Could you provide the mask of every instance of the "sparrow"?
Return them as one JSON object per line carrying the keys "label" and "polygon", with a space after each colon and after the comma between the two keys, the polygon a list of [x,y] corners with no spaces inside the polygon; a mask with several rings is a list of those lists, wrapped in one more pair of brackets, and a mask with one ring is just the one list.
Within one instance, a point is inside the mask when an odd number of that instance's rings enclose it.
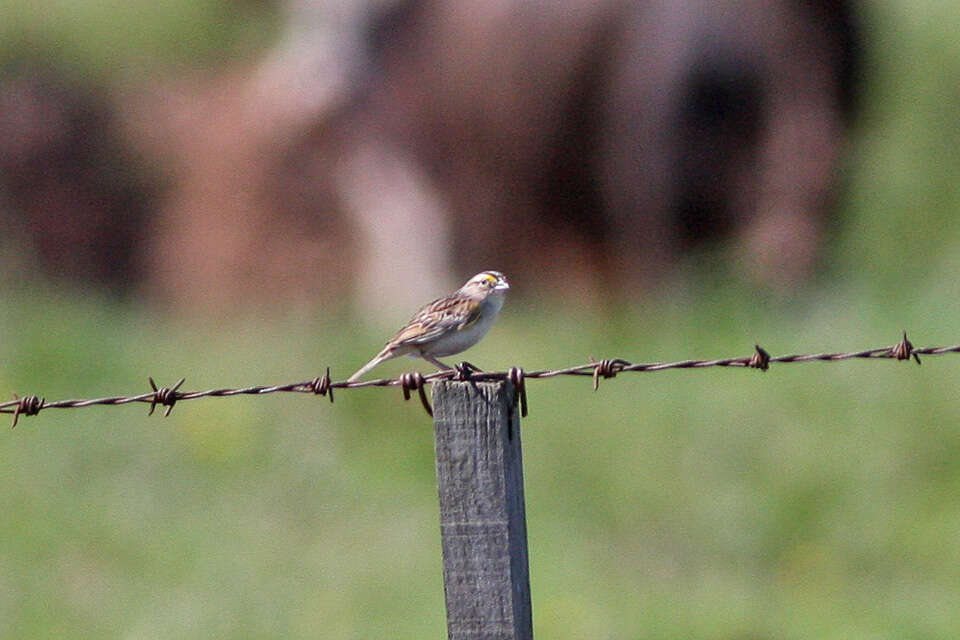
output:
{"label": "sparrow", "polygon": [[442,369],[452,369],[437,358],[456,354],[469,349],[482,339],[490,329],[504,302],[505,293],[510,287],[504,275],[497,271],[484,271],[472,277],[454,293],[430,302],[419,310],[407,324],[396,333],[376,356],[349,378],[349,382],[355,381],[383,362],[404,355],[422,358]]}

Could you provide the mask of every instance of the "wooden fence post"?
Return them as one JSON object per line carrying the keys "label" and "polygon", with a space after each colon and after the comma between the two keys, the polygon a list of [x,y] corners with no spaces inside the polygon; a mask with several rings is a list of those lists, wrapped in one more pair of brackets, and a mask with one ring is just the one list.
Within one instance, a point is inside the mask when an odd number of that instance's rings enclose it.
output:
{"label": "wooden fence post", "polygon": [[514,386],[509,382],[465,382],[439,381],[433,387],[436,459],[439,496],[448,638],[452,640],[532,640],[532,621],[523,484],[519,410],[516,405]]}

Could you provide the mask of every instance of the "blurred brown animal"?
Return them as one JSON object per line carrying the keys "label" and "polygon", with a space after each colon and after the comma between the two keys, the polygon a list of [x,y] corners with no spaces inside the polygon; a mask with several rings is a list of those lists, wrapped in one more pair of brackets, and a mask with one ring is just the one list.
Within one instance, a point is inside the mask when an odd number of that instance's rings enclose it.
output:
{"label": "blurred brown animal", "polygon": [[747,269],[758,279],[781,286],[795,283],[813,269],[836,186],[834,175],[851,111],[858,39],[849,2],[667,0],[627,3],[602,0],[531,3],[519,0],[412,0],[395,5],[372,29],[374,72],[369,95],[371,116],[388,138],[427,168],[450,210],[452,250],[460,269],[494,263],[518,280],[570,280],[572,274],[594,273],[620,293],[659,281],[686,250],[704,241],[734,236]]}
{"label": "blurred brown animal", "polygon": [[[20,221],[50,271],[107,282],[120,290],[138,286],[140,273],[153,300],[228,313],[239,306],[342,301],[358,290],[362,305],[402,316],[429,292],[440,292],[479,268],[501,268],[518,284],[546,293],[572,291],[581,298],[641,293],[665,278],[692,247],[727,236],[735,241],[737,262],[758,280],[787,287],[813,270],[837,186],[834,177],[856,89],[858,38],[851,2],[722,1],[516,0],[287,0],[288,29],[273,53],[261,63],[145,78],[139,86],[126,85],[90,112],[51,89],[28,89],[56,97],[47,113],[74,113],[35,127],[28,116],[6,117],[30,104],[15,87],[0,96],[0,155],[0,190],[8,217]],[[143,172],[136,158],[146,158],[163,173]]]}

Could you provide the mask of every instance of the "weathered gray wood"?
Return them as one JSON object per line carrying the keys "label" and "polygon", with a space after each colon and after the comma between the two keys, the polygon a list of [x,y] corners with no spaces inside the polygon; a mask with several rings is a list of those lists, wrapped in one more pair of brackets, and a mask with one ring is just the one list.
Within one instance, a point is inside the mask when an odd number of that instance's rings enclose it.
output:
{"label": "weathered gray wood", "polygon": [[480,383],[443,381],[433,384],[436,458],[439,496],[448,634],[449,640],[532,640],[532,623],[522,468],[519,410],[515,407],[515,388],[508,382]]}

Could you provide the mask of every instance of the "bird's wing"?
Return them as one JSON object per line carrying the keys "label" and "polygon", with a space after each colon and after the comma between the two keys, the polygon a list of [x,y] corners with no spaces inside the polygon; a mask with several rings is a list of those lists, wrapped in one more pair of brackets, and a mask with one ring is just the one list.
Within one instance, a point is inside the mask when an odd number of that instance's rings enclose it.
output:
{"label": "bird's wing", "polygon": [[438,299],[428,304],[420,310],[406,326],[402,329],[387,343],[388,347],[395,347],[405,345],[418,345],[430,342],[452,330],[458,331],[464,329],[477,321],[481,314],[481,302],[469,297],[450,297]]}

